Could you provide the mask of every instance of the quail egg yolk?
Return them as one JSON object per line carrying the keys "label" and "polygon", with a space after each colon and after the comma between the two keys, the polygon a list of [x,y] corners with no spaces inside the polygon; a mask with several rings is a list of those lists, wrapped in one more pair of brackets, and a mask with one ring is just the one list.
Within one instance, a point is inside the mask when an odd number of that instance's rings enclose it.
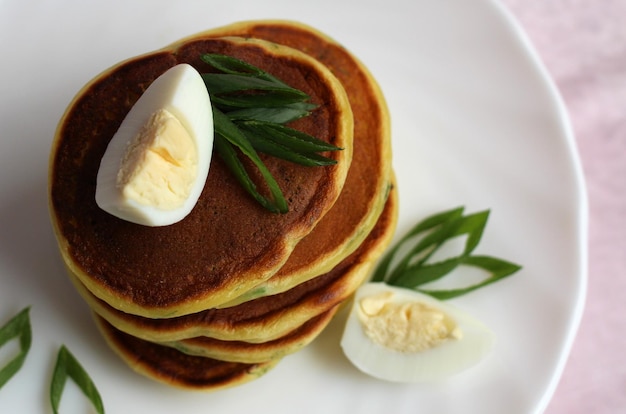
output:
{"label": "quail egg yolk", "polygon": [[197,174],[198,155],[194,141],[190,135],[178,119],[168,111],[164,109],[160,109],[153,114],[129,146],[123,159],[117,177],[117,184],[125,198],[132,200],[142,205],[147,205],[166,210],[170,210],[181,207],[189,196],[193,184]]}
{"label": "quail egg yolk", "polygon": [[435,347],[444,342],[462,338],[462,333],[453,320],[443,312],[422,302],[411,301],[399,302],[393,301],[393,293],[389,291],[363,297],[359,303],[359,318],[363,326],[366,335],[373,341],[387,348],[402,352],[420,352]]}

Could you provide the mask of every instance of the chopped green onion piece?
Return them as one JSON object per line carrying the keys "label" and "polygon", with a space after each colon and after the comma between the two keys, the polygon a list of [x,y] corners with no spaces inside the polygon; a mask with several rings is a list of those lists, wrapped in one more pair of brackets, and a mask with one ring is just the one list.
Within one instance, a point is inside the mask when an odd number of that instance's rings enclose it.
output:
{"label": "chopped green onion piece", "polygon": [[205,54],[200,57],[203,61],[219,71],[227,74],[252,76],[272,82],[277,85],[289,88],[289,86],[277,78],[257,67],[246,62],[233,57],[219,54]]}
{"label": "chopped green onion piece", "polygon": [[[273,82],[258,78],[245,75],[241,75],[217,73],[206,73],[201,75],[209,91],[214,95],[225,94],[250,90],[261,91],[292,90],[292,88],[286,88],[276,84]],[[303,95],[298,92],[299,97]]]}
{"label": "chopped green onion piece", "polygon": [[50,392],[50,396],[52,407],[54,414],[58,414],[61,399],[65,386],[68,377],[72,379],[90,401],[98,414],[104,414],[104,407],[99,393],[95,385],[85,370],[65,346],[62,346],[59,351],[51,382]]}
{"label": "chopped green onion piece", "polygon": [[480,282],[463,288],[446,290],[432,290],[418,289],[423,293],[427,294],[441,300],[449,299],[460,296],[480,288],[496,282],[520,270],[521,266],[504,260],[488,256],[468,256],[463,262],[464,265],[472,266],[482,268],[491,275]]}
{"label": "chopped green onion piece", "polygon": [[264,107],[246,108],[229,111],[227,114],[230,119],[234,121],[243,120],[250,120],[283,124],[308,116],[317,106],[307,102],[297,102],[279,107]]}
{"label": "chopped green onion piece", "polygon": [[320,166],[333,165],[337,163],[335,160],[313,153],[306,153],[296,152],[272,140],[265,139],[244,127],[242,130],[251,144],[257,151],[298,164],[308,166]]}
{"label": "chopped green onion piece", "polygon": [[232,74],[245,74],[257,76],[262,76],[265,72],[258,68],[246,62],[229,56],[218,54],[203,54],[201,57],[202,60],[221,72]]}
{"label": "chopped green onion piece", "polygon": [[280,107],[301,101],[299,100],[301,99],[288,92],[280,91],[273,92],[267,92],[249,95],[245,94],[231,95],[212,95],[211,100],[214,105],[217,105],[226,110],[232,110],[236,108],[274,107]]}
{"label": "chopped green onion piece", "polygon": [[239,107],[249,107],[268,106],[273,107],[306,101],[310,96],[299,90],[272,81],[240,75],[232,75],[225,73],[203,73],[202,78],[206,86],[210,93],[212,101],[220,104]]}
{"label": "chopped green onion piece", "polygon": [[32,332],[29,315],[30,307],[27,307],[17,314],[0,329],[0,348],[13,339],[19,337],[20,351],[17,355],[0,370],[0,388],[12,378],[19,370],[22,366],[30,349],[32,341]]}
{"label": "chopped green onion piece", "polygon": [[257,191],[256,187],[245,171],[242,163],[234,159],[238,157],[235,152],[228,149],[224,141],[217,143],[219,146],[218,151],[222,157],[226,156],[225,161],[229,167],[235,174],[240,183],[244,184],[244,188],[257,200],[265,207],[274,212],[284,213],[288,211],[287,203],[283,194],[275,180],[250,143],[242,132],[218,109],[214,107],[213,111],[216,137],[220,137],[237,148],[253,162],[265,180],[268,187],[273,198],[273,202],[264,197]]}
{"label": "chopped green onion piece", "polygon": [[280,144],[293,151],[302,153],[328,151],[336,151],[342,149],[327,142],[318,139],[310,135],[292,128],[282,125],[273,123],[257,121],[240,121],[237,125],[245,126],[248,130],[265,139],[273,141]]}
{"label": "chopped green onion piece", "polygon": [[402,270],[402,273],[396,272],[396,276],[394,279],[390,279],[389,283],[395,286],[411,288],[427,283],[435,281],[439,279],[452,271],[461,264],[461,258],[459,257],[449,259],[431,264],[421,264],[407,267]]}

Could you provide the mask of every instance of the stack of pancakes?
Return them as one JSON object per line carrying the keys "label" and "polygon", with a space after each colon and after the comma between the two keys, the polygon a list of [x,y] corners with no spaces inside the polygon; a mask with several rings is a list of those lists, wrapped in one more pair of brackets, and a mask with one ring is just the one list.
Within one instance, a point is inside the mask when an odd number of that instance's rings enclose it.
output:
{"label": "stack of pancakes", "polygon": [[[113,349],[135,370],[170,385],[198,389],[217,389],[245,382],[263,374],[283,357],[309,344],[324,328],[342,305],[367,278],[372,265],[389,243],[396,222],[397,206],[391,162],[389,118],[382,94],[366,68],[344,48],[320,32],[298,23],[283,21],[257,21],[239,23],[191,36],[160,50],[122,62],[99,75],[79,92],[60,121],[51,153],[49,195],[52,222],[66,268],[78,291],[95,313],[98,326]],[[134,102],[155,78],[177,63],[189,63],[201,72],[208,70],[199,57],[205,53],[219,53],[245,60],[309,94],[318,108],[310,115],[289,125],[340,147],[344,150],[325,154],[338,160],[336,165],[327,167],[305,167],[261,155],[285,194],[291,210],[285,214],[272,214],[256,203],[240,186],[218,156],[214,157],[204,190],[193,212],[179,223],[162,227],[147,227],[120,220],[99,209],[94,200],[96,176],[106,146]]]}

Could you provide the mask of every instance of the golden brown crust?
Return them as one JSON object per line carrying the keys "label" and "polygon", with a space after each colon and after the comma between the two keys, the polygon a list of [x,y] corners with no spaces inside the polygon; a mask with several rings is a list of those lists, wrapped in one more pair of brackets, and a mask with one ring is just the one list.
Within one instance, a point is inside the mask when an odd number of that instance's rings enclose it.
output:
{"label": "golden brown crust", "polygon": [[[50,201],[54,226],[66,264],[93,293],[117,309],[149,317],[166,317],[196,312],[231,299],[273,275],[287,259],[297,241],[309,233],[334,203],[342,188],[351,159],[352,116],[345,92],[338,81],[317,61],[292,49],[257,40],[230,38],[199,40],[178,44],[167,49],[127,61],[103,73],[80,93],[61,121],[54,143],[50,174]],[[94,200],[95,178],[101,157],[110,138],[130,107],[154,78],[176,63],[187,62],[203,70],[198,55],[201,51],[223,53],[245,59],[271,73],[276,73],[295,87],[306,91],[320,107],[312,116],[298,121],[298,128],[346,149],[328,155],[339,160],[337,166],[318,168],[303,167],[271,158],[266,160],[290,202],[290,212],[283,215],[270,214],[250,198],[227,170],[218,156],[214,158],[204,192],[192,213],[179,223],[170,226],[151,228],[123,221],[107,214],[97,207]]]}

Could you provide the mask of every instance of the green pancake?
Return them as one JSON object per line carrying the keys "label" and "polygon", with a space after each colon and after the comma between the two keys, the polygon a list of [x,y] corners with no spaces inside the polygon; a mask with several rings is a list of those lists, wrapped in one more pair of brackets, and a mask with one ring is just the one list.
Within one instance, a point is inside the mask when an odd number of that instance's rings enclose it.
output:
{"label": "green pancake", "polygon": [[[60,121],[51,153],[49,187],[51,218],[65,265],[94,295],[121,311],[152,318],[160,318],[194,313],[229,301],[269,278],[281,268],[298,242],[309,233],[334,204],[342,189],[352,158],[353,120],[349,102],[341,84],[325,66],[309,56],[294,49],[261,40],[233,37],[181,42],[164,49],[120,63],[96,77],[77,95]],[[176,63],[187,62],[202,72],[210,69],[200,58],[203,53],[222,53],[241,59],[261,68],[311,96],[311,101],[319,106],[310,116],[293,122],[291,126],[345,149],[326,154],[337,161],[336,165],[324,167],[305,167],[272,157],[262,157],[290,202],[290,211],[285,214],[271,214],[246,193],[218,156],[213,157],[205,188],[193,211],[183,220],[170,226],[154,227],[141,226],[116,218],[99,209],[94,200],[96,176],[102,155],[109,141],[129,109],[152,80]]]}

